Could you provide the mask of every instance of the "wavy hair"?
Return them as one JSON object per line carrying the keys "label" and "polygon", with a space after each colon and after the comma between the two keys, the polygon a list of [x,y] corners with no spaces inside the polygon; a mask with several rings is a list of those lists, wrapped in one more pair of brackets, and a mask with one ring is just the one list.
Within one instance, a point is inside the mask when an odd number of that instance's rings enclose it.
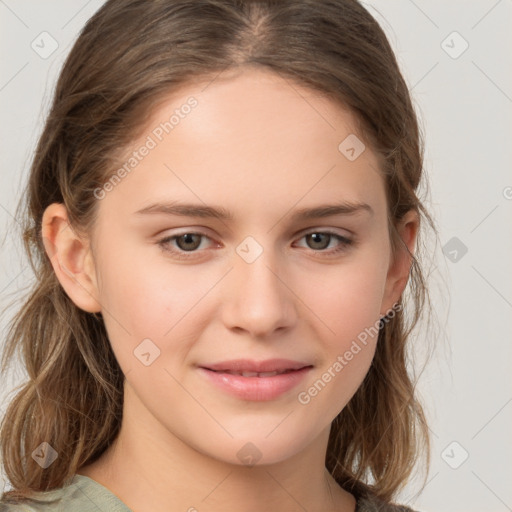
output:
{"label": "wavy hair", "polygon": [[[157,104],[179,87],[244,66],[256,66],[279,74],[282,78],[332,98],[355,114],[362,137],[379,157],[386,190],[389,234],[394,254],[404,244],[395,226],[411,208],[419,212],[421,232],[427,223],[436,232],[435,224],[419,197],[419,186],[423,181],[423,138],[409,91],[383,29],[357,0],[108,0],[86,23],[68,56],[58,79],[50,109],[32,161],[28,183],[18,207],[24,247],[36,279],[10,323],[2,357],[2,369],[6,371],[18,350],[28,376],[9,404],[0,427],[2,466],[13,488],[3,498],[23,498],[67,484],[79,468],[96,460],[117,437],[122,419],[124,377],[111,348],[101,314],[90,314],[78,308],[65,293],[55,275],[41,236],[41,222],[44,210],[54,201],[66,205],[72,227],[79,233],[88,233],[94,223],[98,202],[94,193],[119,164],[119,148],[125,148],[138,134]],[[415,388],[417,381],[410,373],[409,340],[412,331],[431,302],[420,262],[422,235],[420,231],[406,290],[394,315],[381,323],[375,356],[362,385],[332,423],[325,466],[344,490],[369,489],[383,500],[390,501],[408,480],[423,450],[427,469],[430,463],[430,445],[427,421]],[[48,442],[58,453],[58,458],[44,470],[30,455],[42,442]]]}

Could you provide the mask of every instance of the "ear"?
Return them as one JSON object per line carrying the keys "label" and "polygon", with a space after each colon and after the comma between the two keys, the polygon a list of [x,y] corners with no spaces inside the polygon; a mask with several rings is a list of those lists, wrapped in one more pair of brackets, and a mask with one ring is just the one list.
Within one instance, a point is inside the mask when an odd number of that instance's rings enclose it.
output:
{"label": "ear", "polygon": [[414,254],[419,226],[419,217],[416,210],[409,210],[404,216],[397,227],[397,230],[403,243],[400,242],[394,258],[392,256],[387,276],[381,311],[381,316],[386,315],[400,298],[408,282],[410,270],[412,262],[412,257],[409,253]]}
{"label": "ear", "polygon": [[96,275],[90,246],[88,241],[79,237],[73,230],[69,222],[66,207],[60,203],[54,203],[46,208],[42,220],[42,237],[46,252],[51,261],[55,273],[60,283],[71,300],[82,310],[93,313],[101,311],[101,306],[97,300],[98,294]]}

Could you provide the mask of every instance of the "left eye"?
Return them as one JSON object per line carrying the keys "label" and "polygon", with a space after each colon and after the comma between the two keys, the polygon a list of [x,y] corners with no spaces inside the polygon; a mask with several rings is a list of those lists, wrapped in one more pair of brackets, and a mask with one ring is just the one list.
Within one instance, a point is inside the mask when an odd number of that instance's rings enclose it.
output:
{"label": "left eye", "polygon": [[[211,240],[207,235],[201,233],[189,232],[181,234],[167,237],[159,241],[158,244],[163,250],[183,259],[193,257],[200,247],[203,238]],[[310,249],[315,253],[334,254],[344,250],[353,243],[353,241],[336,233],[328,231],[313,231],[302,236],[299,240],[306,239]],[[334,239],[340,243],[333,248],[328,249]]]}
{"label": "left eye", "polygon": [[304,235],[302,238],[305,238],[311,244],[313,245],[309,247],[322,252],[329,247],[331,241],[338,239],[339,245],[332,250],[325,252],[332,253],[336,253],[342,250],[347,246],[351,245],[353,241],[336,233],[325,231],[315,231]]}

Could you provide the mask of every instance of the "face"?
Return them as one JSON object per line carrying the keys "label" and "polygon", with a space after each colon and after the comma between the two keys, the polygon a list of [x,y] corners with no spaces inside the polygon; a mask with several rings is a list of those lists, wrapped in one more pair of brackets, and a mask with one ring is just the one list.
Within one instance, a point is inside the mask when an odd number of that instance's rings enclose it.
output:
{"label": "face", "polygon": [[247,456],[260,459],[260,463],[278,462],[300,452],[322,434],[355,393],[368,370],[375,351],[377,323],[398,298],[392,282],[384,184],[375,155],[356,132],[355,117],[332,101],[262,70],[246,70],[235,75],[218,77],[213,83],[187,86],[158,106],[145,132],[125,154],[125,170],[97,192],[98,216],[91,238],[92,289],[101,310],[112,346],[126,379],[126,398],[154,435],[173,436],[209,456],[239,465]]}

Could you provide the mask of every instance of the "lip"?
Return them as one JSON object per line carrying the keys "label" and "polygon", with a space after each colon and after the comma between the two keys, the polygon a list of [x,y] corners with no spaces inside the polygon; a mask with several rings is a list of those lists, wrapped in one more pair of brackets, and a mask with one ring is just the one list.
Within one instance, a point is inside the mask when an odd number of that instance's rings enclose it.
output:
{"label": "lip", "polygon": [[[223,391],[243,400],[254,401],[267,401],[275,399],[297,386],[305,377],[314,366],[301,362],[284,359],[274,359],[262,361],[256,361],[244,359],[238,359],[205,365],[198,368],[200,374]],[[271,376],[245,376],[225,372],[242,372],[259,373],[276,372],[287,372]]]}
{"label": "lip", "polygon": [[307,366],[313,366],[309,363],[286,359],[270,359],[261,361],[257,361],[248,359],[238,359],[234,360],[228,360],[215,363],[200,365],[200,367],[216,371],[221,371],[223,370],[239,372],[243,371],[260,373],[265,372],[292,370],[298,370]]}

